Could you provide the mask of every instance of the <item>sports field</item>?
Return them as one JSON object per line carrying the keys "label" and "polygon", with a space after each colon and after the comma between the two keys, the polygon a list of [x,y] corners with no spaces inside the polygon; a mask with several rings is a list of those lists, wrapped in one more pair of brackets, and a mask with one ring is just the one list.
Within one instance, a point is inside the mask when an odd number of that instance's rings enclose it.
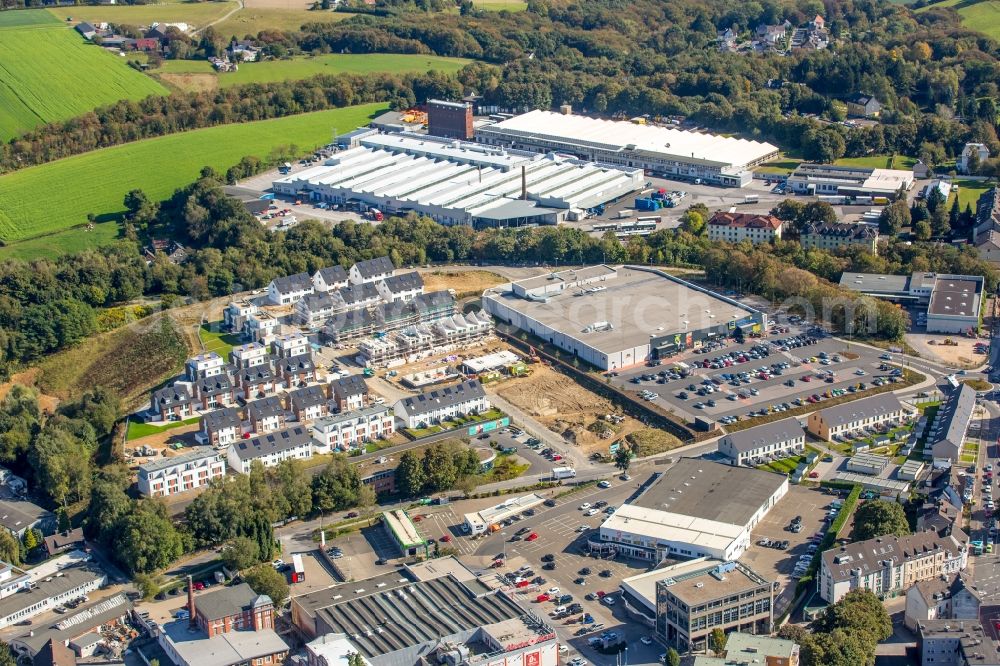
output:
{"label": "sports field", "polygon": [[954,8],[962,18],[962,25],[971,30],[979,31],[996,40],[1000,40],[1000,0],[944,0],[916,11],[919,13],[934,8],[942,8],[947,7]]}
{"label": "sports field", "polygon": [[424,55],[388,54],[330,54],[311,57],[299,57],[281,60],[241,64],[237,72],[216,73],[207,61],[183,60],[167,60],[154,73],[167,81],[184,88],[184,75],[196,75],[196,80],[210,75],[218,87],[228,87],[252,83],[266,83],[289,80],[300,80],[323,74],[335,75],[344,73],[355,74],[424,72],[432,70],[447,73],[456,72],[471,61],[466,59]]}
{"label": "sports field", "polygon": [[87,42],[77,33],[64,26],[45,10],[35,11],[9,11],[0,13],[0,140],[5,140],[45,123],[72,118],[100,106],[124,99],[141,99],[151,95],[167,94],[167,89],[158,82],[127,66],[125,59]]}
{"label": "sports field", "polygon": [[[85,224],[88,212],[104,221],[117,218],[123,211],[122,197],[131,189],[141,188],[153,199],[162,199],[194,180],[204,165],[224,170],[246,155],[265,157],[276,147],[294,145],[304,152],[329,140],[332,126],[345,129],[364,125],[371,116],[385,109],[385,105],[376,103],[258,122],[209,128],[160,137],[91,152],[0,176],[0,240],[14,244],[11,248],[16,253],[16,241],[54,234]],[[74,229],[73,237],[84,238],[81,244],[89,245],[84,236],[95,233]],[[105,238],[111,236],[104,225],[98,225]],[[64,243],[63,248],[71,252],[73,243]]]}

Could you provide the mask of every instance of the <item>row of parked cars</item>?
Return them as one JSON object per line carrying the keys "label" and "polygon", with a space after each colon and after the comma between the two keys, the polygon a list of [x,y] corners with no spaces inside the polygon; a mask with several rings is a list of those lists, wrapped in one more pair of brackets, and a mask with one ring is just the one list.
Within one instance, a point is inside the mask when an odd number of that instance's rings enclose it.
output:
{"label": "row of parked cars", "polygon": [[814,345],[818,342],[818,338],[807,334],[802,334],[785,338],[772,340],[772,344],[780,351],[788,351],[791,349],[806,346]]}

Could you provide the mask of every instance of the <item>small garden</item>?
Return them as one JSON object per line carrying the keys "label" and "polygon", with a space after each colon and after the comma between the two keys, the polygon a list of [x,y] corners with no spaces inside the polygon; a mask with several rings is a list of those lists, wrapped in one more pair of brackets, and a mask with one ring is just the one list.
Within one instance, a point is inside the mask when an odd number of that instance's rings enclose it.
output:
{"label": "small garden", "polygon": [[478,414],[459,417],[423,428],[409,428],[402,431],[408,436],[415,439],[427,436],[447,430],[457,429],[457,428],[500,419],[506,416],[502,411],[496,408],[491,408],[490,410]]}

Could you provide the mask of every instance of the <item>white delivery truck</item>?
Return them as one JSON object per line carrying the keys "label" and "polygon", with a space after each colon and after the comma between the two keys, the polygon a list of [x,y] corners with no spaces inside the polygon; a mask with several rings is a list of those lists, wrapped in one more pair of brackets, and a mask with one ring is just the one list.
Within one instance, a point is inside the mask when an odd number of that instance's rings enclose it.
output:
{"label": "white delivery truck", "polygon": [[560,480],[568,478],[576,478],[576,469],[569,467],[557,467],[552,469],[552,478],[556,480]]}

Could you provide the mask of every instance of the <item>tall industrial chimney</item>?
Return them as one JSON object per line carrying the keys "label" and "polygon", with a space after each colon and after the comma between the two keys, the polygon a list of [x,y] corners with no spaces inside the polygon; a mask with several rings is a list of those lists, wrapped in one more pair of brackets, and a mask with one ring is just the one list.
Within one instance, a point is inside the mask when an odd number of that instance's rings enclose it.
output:
{"label": "tall industrial chimney", "polygon": [[521,184],[521,200],[527,200],[526,172],[526,166],[522,165]]}
{"label": "tall industrial chimney", "polygon": [[188,587],[188,608],[190,617],[189,618],[189,628],[194,631],[197,627],[195,602],[194,597],[194,592],[192,575],[187,577]]}

